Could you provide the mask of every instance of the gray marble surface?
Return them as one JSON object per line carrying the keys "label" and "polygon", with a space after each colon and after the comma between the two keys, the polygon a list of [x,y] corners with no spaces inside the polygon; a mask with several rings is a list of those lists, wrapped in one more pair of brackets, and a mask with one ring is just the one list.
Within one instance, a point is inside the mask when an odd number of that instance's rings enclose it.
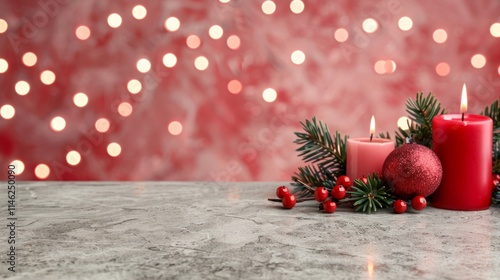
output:
{"label": "gray marble surface", "polygon": [[[96,182],[18,182],[17,191],[17,273],[8,272],[5,261],[8,245],[4,237],[1,243],[2,266],[0,278],[19,279],[402,279],[500,279],[500,209],[494,208],[485,211],[471,212],[446,211],[428,207],[423,212],[399,215],[384,211],[370,215],[353,212],[349,209],[339,209],[333,214],[318,213],[316,202],[298,204],[293,210],[284,210],[279,203],[267,202],[266,197],[273,197],[278,183],[235,183],[219,185],[211,183],[145,182],[126,183]],[[6,223],[6,195],[1,195],[2,223]],[[6,237],[8,233],[5,227],[1,232]]]}

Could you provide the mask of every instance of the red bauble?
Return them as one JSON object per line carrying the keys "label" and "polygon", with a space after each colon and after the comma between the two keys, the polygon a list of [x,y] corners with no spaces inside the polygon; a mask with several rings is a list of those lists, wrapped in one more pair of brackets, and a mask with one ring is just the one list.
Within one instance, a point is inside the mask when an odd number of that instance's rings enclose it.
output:
{"label": "red bauble", "polygon": [[439,159],[433,151],[424,146],[417,144],[406,144],[391,152],[386,159],[383,165],[382,178],[395,196],[400,199],[407,200],[419,195],[426,197],[432,194],[438,187],[442,178],[442,167]]}

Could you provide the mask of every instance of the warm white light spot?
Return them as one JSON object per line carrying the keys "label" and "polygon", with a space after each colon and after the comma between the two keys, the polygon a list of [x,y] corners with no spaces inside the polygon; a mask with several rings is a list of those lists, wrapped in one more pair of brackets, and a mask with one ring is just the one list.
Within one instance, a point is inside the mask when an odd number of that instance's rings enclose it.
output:
{"label": "warm white light spot", "polygon": [[132,113],[133,109],[131,104],[127,102],[123,102],[119,104],[118,108],[118,112],[121,116],[126,117],[130,115]]}
{"label": "warm white light spot", "polygon": [[500,23],[497,22],[497,23],[492,24],[490,28],[490,32],[492,36],[497,38],[500,37]]}
{"label": "warm white light spot", "polygon": [[344,42],[348,39],[349,35],[348,31],[347,30],[343,28],[340,28],[335,31],[334,36],[335,40],[339,42]]}
{"label": "warm white light spot", "polygon": [[499,66],[497,71],[500,76],[500,66]]}
{"label": "warm white light spot", "polygon": [[145,18],[147,14],[147,11],[145,7],[141,5],[136,5],[132,10],[132,14],[135,19],[140,20]]}
{"label": "warm white light spot", "polygon": [[82,25],[77,28],[75,32],[77,38],[81,40],[85,40],[89,38],[91,34],[91,33],[90,29],[86,26]]}
{"label": "warm white light spot", "polygon": [[50,172],[50,168],[45,164],[40,164],[36,166],[35,171],[35,176],[39,179],[45,179],[49,176]]}
{"label": "warm white light spot", "polygon": [[411,18],[404,16],[405,17],[401,17],[398,22],[398,27],[403,31],[407,31],[411,29],[413,25],[413,22]]}
{"label": "warm white light spot", "polygon": [[65,119],[59,116],[52,118],[50,125],[52,129],[53,130],[57,132],[61,131],[65,128],[66,124],[66,123]]}
{"label": "warm white light spot", "polygon": [[121,152],[121,147],[118,143],[114,142],[112,143],[110,143],[107,147],[107,151],[109,155],[113,157],[117,157]]}
{"label": "warm white light spot", "polygon": [[194,63],[196,68],[201,71],[206,70],[208,68],[209,62],[207,58],[203,56],[198,56],[195,60],[195,62]]}
{"label": "warm white light spot", "polygon": [[375,124],[375,120],[374,115],[372,115],[370,123],[370,129],[369,131],[370,135],[376,134],[375,133],[376,130],[374,129],[376,128]]}
{"label": "warm white light spot", "polygon": [[201,43],[201,42],[200,38],[196,35],[191,35],[187,37],[186,42],[187,46],[192,49],[195,49],[199,47]]}
{"label": "warm white light spot", "polygon": [[76,106],[81,108],[82,107],[86,106],[88,103],[88,96],[84,93],[76,93],[73,98],[73,101]]}
{"label": "warm white light spot", "polygon": [[181,123],[177,121],[172,121],[168,126],[168,132],[173,135],[179,135],[182,131],[183,127]]}
{"label": "warm white light spot", "polygon": [[305,60],[305,54],[300,50],[295,50],[291,55],[291,59],[294,64],[298,65],[302,64]]}
{"label": "warm white light spot", "polygon": [[0,109],[0,116],[5,119],[9,119],[13,118],[15,114],[15,110],[14,107],[9,104],[5,104],[7,105],[3,105]]}
{"label": "warm white light spot", "polygon": [[466,84],[464,83],[463,85],[461,99],[460,113],[465,113],[467,112],[468,102]]}
{"label": "warm white light spot", "polygon": [[5,73],[7,71],[8,67],[8,63],[5,59],[1,58],[0,59],[0,73]]}
{"label": "warm white light spot", "polygon": [[232,80],[228,83],[227,87],[229,92],[233,94],[237,94],[241,92],[242,88],[242,85],[240,81],[236,80]]}
{"label": "warm white light spot", "polygon": [[55,73],[49,70],[46,70],[41,73],[40,78],[43,84],[44,83],[46,85],[50,85],[54,83],[56,78]]}
{"label": "warm white light spot", "polygon": [[230,0],[218,0],[222,3],[226,3],[230,2]]}
{"label": "warm white light spot", "polygon": [[98,132],[103,133],[107,132],[108,131],[110,127],[110,123],[108,119],[104,118],[99,118],[95,123],[95,127]]}
{"label": "warm white light spot", "polygon": [[139,93],[142,89],[142,85],[141,82],[135,79],[131,79],[127,84],[127,88],[128,90],[131,94],[135,94]]}
{"label": "warm white light spot", "polygon": [[376,62],[374,66],[374,69],[377,74],[385,74],[386,72],[385,66],[386,62],[382,60],[380,60]]}
{"label": "warm white light spot", "polygon": [[447,32],[445,30],[441,29],[438,29],[433,32],[433,40],[437,43],[444,43],[447,39]]}
{"label": "warm white light spot", "polygon": [[25,65],[29,67],[31,67],[35,65],[37,61],[37,56],[32,52],[28,52],[23,55],[22,60]]}
{"label": "warm white light spot", "polygon": [[0,19],[0,33],[4,33],[7,30],[8,26],[7,22],[3,19]]}
{"label": "warm white light spot", "polygon": [[394,61],[390,60],[386,60],[384,64],[385,72],[385,73],[390,74],[395,72],[396,68],[396,63]]}
{"label": "warm white light spot", "polygon": [[275,101],[277,97],[277,93],[274,89],[270,88],[268,88],[264,90],[262,95],[264,100],[267,102],[273,102]]}
{"label": "warm white light spot", "polygon": [[16,175],[18,175],[22,174],[25,169],[25,167],[24,163],[20,160],[18,160],[16,159],[9,164],[15,166],[14,172],[15,170]]}
{"label": "warm white light spot", "polygon": [[179,29],[180,25],[180,20],[175,17],[170,17],[165,21],[164,25],[167,30],[173,32]]}
{"label": "warm white light spot", "polygon": [[412,124],[411,123],[411,120],[405,116],[401,117],[400,117],[397,122],[397,126],[402,129],[404,130],[408,130],[409,128],[408,123]]}
{"label": "warm white light spot", "polygon": [[481,54],[475,54],[471,59],[471,63],[473,67],[479,69],[485,66],[486,62],[486,58]]}
{"label": "warm white light spot", "polygon": [[151,68],[151,64],[149,60],[144,58],[138,60],[137,65],[136,65],[139,72],[144,73],[148,72]]}
{"label": "warm white light spot", "polygon": [[296,14],[300,14],[304,9],[304,3],[300,0],[293,0],[290,4],[290,8],[292,12]]}
{"label": "warm white light spot", "polygon": [[15,86],[15,90],[17,94],[21,95],[25,95],[29,93],[30,89],[30,85],[25,81],[18,81]]}
{"label": "warm white light spot", "polygon": [[209,36],[213,39],[220,39],[223,35],[223,30],[221,26],[217,25],[214,25],[209,28]]}
{"label": "warm white light spot", "polygon": [[118,28],[122,23],[122,19],[120,15],[116,13],[113,13],[109,15],[107,21],[109,26],[113,28]]}
{"label": "warm white light spot", "polygon": [[177,62],[177,58],[174,54],[170,53],[168,53],[163,56],[163,63],[166,67],[171,68],[175,66]]}
{"label": "warm white light spot", "polygon": [[67,163],[71,165],[75,165],[79,164],[81,160],[81,154],[74,150],[67,153],[66,158]]}
{"label": "warm white light spot", "polygon": [[362,26],[363,30],[368,33],[373,33],[378,30],[378,25],[377,21],[372,18],[368,18],[363,21]]}
{"label": "warm white light spot", "polygon": [[264,3],[263,1],[262,7],[261,5],[262,10],[265,14],[270,15],[274,13],[276,9],[276,4],[272,1],[265,1]]}
{"label": "warm white light spot", "polygon": [[228,47],[233,50],[235,50],[239,48],[241,43],[240,38],[236,35],[232,35],[228,37],[227,42],[226,42]]}
{"label": "warm white light spot", "polygon": [[448,63],[442,62],[436,66],[435,70],[438,75],[443,77],[448,75],[450,72],[450,67]]}

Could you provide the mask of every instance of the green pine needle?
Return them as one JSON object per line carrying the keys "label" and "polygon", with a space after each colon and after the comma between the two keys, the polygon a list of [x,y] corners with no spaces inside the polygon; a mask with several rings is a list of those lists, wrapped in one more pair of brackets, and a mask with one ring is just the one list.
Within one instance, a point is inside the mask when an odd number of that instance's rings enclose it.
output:
{"label": "green pine needle", "polygon": [[350,191],[346,192],[352,197],[341,200],[346,202],[349,201],[354,201],[353,206],[355,207],[355,211],[361,211],[370,214],[377,211],[377,209],[390,207],[394,201],[394,199],[388,188],[385,187],[381,178],[374,174],[367,177],[367,181],[366,185],[361,179],[356,179]]}
{"label": "green pine needle", "polygon": [[499,100],[495,100],[490,106],[485,108],[480,114],[489,117],[493,120],[493,153],[492,157],[493,163],[493,173],[500,174],[500,111]]}
{"label": "green pine needle", "polygon": [[347,147],[346,145],[348,137],[342,137],[340,133],[336,131],[334,139],[331,135],[327,125],[313,117],[312,121],[306,120],[305,123],[300,122],[305,132],[296,132],[297,139],[293,142],[301,146],[295,151],[299,152],[299,156],[306,162],[317,165],[317,166],[320,171],[325,173],[324,176],[331,177],[332,174],[337,177],[346,173]]}
{"label": "green pine needle", "polygon": [[421,144],[429,148],[432,148],[432,120],[435,116],[446,113],[445,109],[441,109],[441,105],[435,96],[431,92],[424,98],[424,94],[421,92],[417,94],[415,99],[408,99],[406,103],[406,112],[410,115],[407,117],[411,120],[408,124],[408,130],[404,130],[400,128],[396,132],[396,145],[399,146],[405,143],[406,138],[412,138],[415,143]]}

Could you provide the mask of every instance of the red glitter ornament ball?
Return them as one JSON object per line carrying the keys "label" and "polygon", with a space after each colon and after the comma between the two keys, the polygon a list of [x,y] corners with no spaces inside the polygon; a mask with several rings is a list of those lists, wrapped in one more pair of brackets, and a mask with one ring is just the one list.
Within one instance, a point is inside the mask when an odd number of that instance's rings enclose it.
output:
{"label": "red glitter ornament ball", "polygon": [[382,177],[385,182],[392,192],[397,198],[407,200],[419,195],[426,197],[432,194],[438,187],[442,178],[442,166],[438,157],[433,151],[424,146],[417,144],[406,144],[391,152],[386,159],[383,165]]}

